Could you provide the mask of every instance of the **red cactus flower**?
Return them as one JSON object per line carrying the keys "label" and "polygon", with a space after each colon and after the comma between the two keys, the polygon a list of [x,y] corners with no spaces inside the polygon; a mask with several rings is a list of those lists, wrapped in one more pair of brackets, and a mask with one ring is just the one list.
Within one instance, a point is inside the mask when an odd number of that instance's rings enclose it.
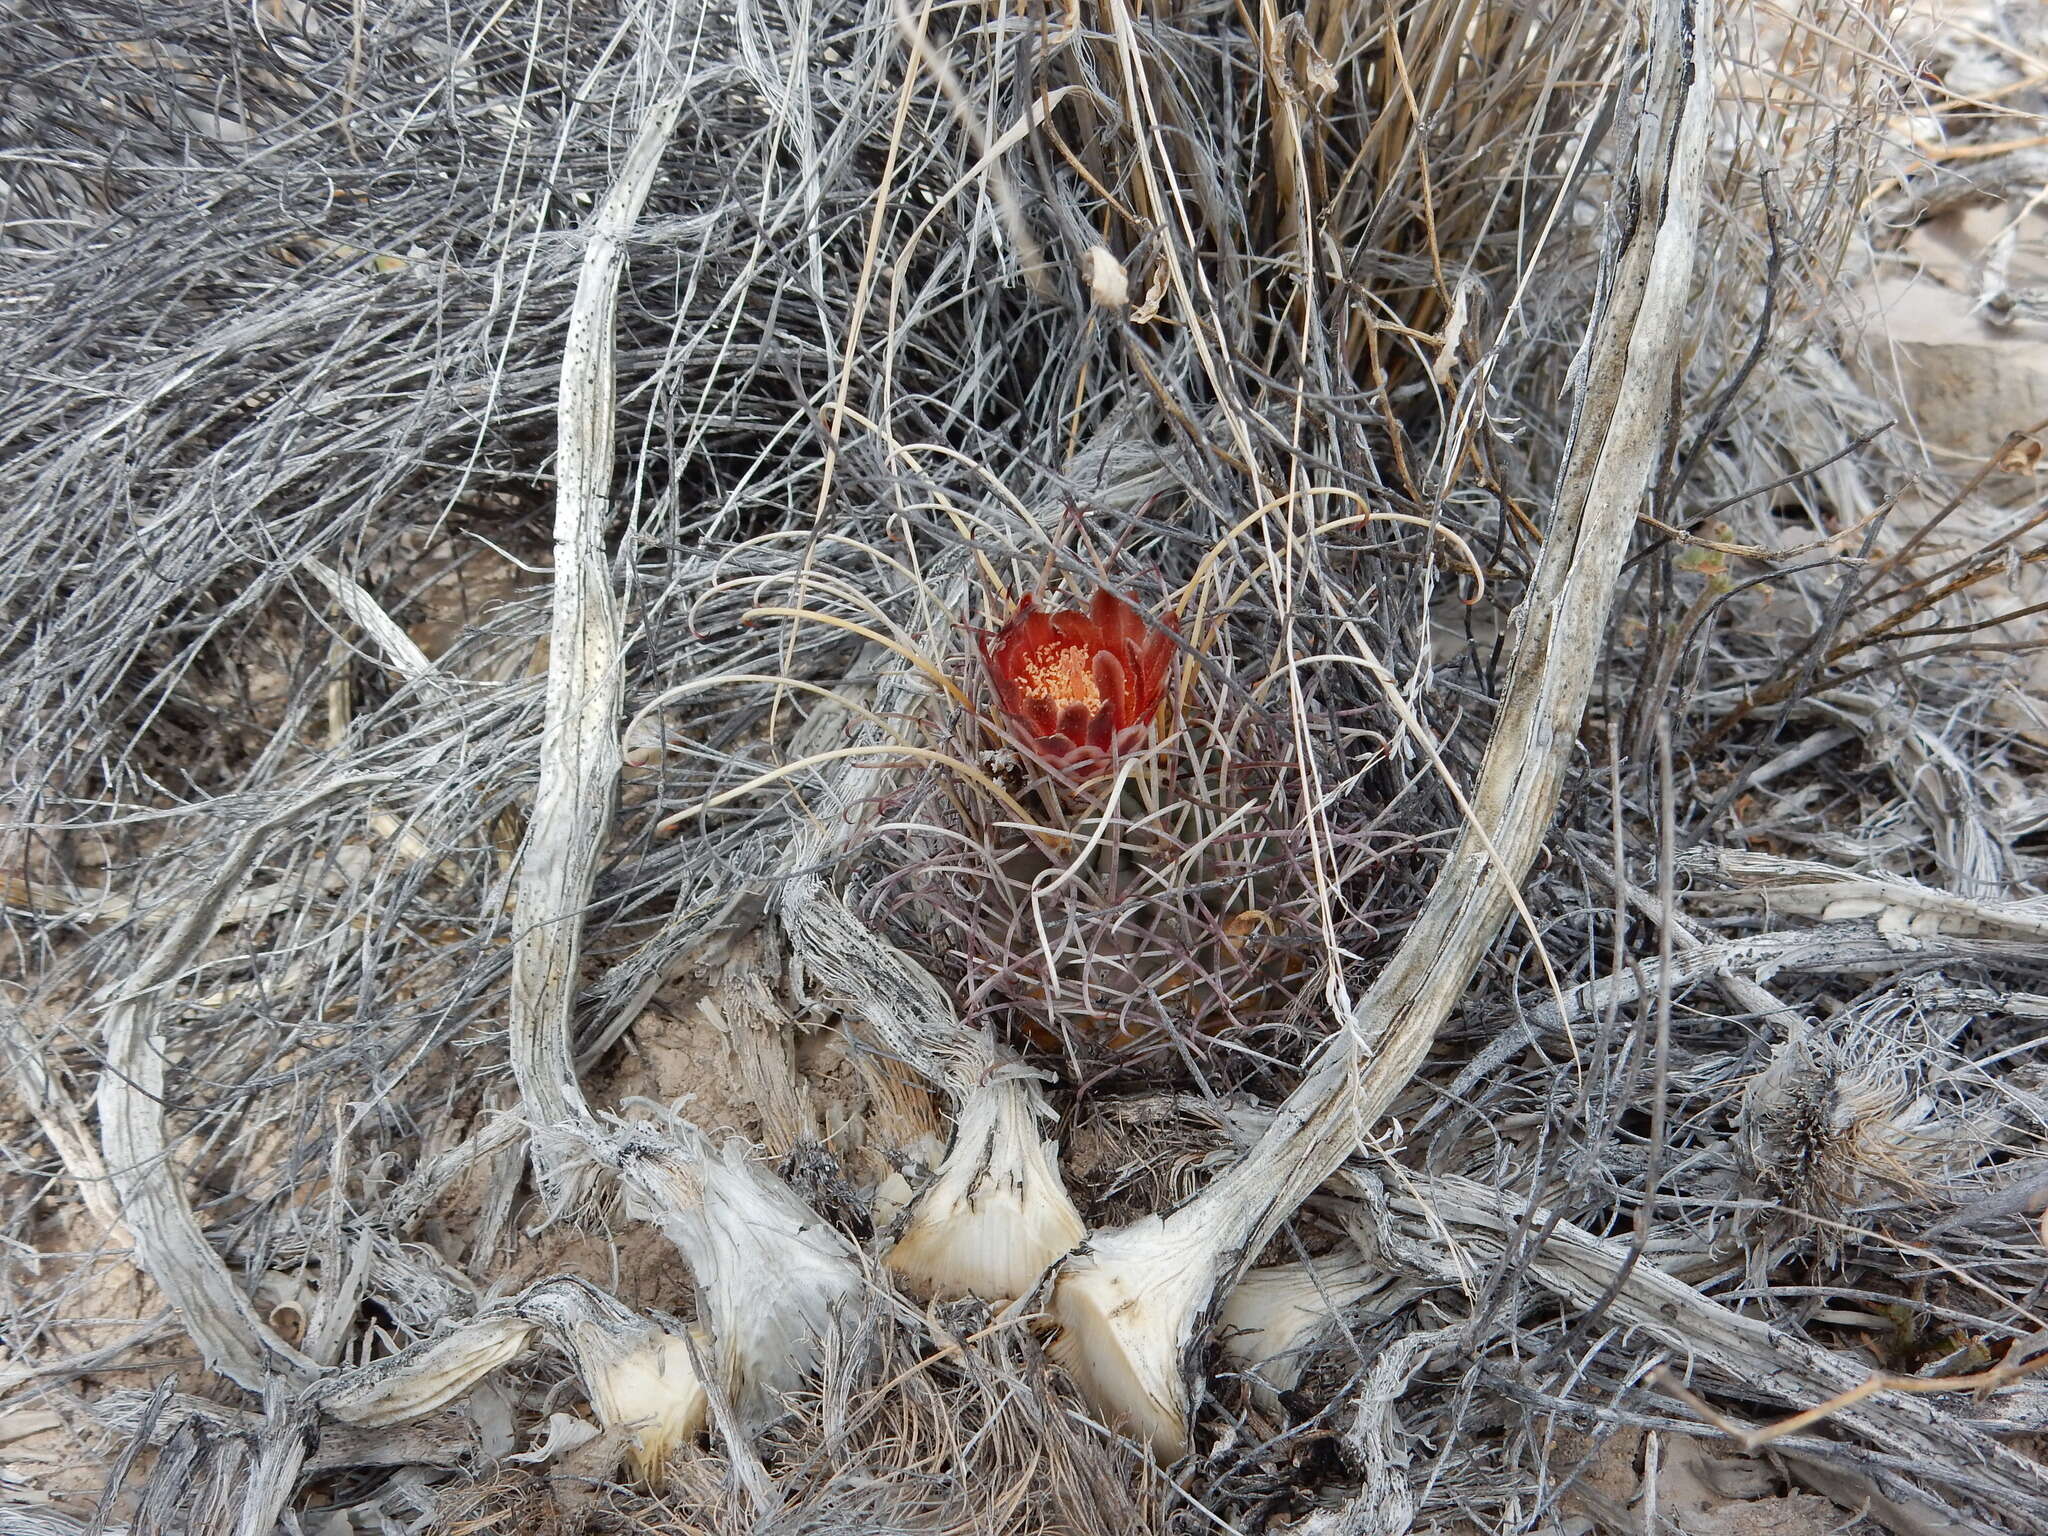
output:
{"label": "red cactus flower", "polygon": [[1034,753],[1054,769],[1079,770],[1106,763],[1144,744],[1162,700],[1176,617],[1168,613],[1156,630],[1124,598],[1105,588],[1096,590],[1087,611],[1040,612],[1027,594],[1014,615],[991,637],[981,638],[982,655],[1001,705]]}

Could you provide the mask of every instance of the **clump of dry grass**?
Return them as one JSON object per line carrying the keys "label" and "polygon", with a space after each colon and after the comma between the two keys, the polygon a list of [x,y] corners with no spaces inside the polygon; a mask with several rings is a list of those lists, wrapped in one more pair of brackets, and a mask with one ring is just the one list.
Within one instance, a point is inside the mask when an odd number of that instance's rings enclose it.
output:
{"label": "clump of dry grass", "polygon": [[[1884,13],[1741,8],[1706,39],[1722,61],[1702,252],[1647,499],[1557,825],[1432,1057],[1256,1260],[1371,1266],[1372,1305],[1333,1319],[1285,1392],[1202,1354],[1190,1458],[1169,1480],[1045,1363],[1023,1309],[879,1307],[825,1329],[822,1366],[759,1437],[722,1422],[649,1493],[614,1483],[619,1443],[505,1475],[569,1390],[562,1365],[529,1351],[445,1422],[306,1450],[316,1385],[400,1356],[549,1266],[579,1269],[619,1314],[680,1342],[696,1281],[545,1151],[526,1169],[537,1043],[579,1104],[638,1071],[707,1131],[766,1122],[729,1102],[727,1056],[774,1074],[791,1209],[881,1249],[879,1169],[914,1187],[945,1157],[945,1116],[993,1085],[1035,1138],[1040,1096],[1064,1116],[1064,1179],[1101,1234],[1203,1190],[1254,1140],[1408,935],[1458,837],[1554,514],[1622,232],[1644,38],[1637,8],[1388,0],[1252,8],[720,7],[149,6],[93,0],[9,29],[7,287],[0,571],[7,1067],[8,1406],[59,1413],[90,1457],[70,1503],[167,1509],[190,1486],[255,1528],[339,1490],[370,1520],[423,1529],[1135,1531],[1169,1526],[1552,1529],[1577,1443],[1698,1423],[1645,1383],[1669,1355],[1725,1410],[1764,1418],[1851,1387],[1862,1368],[1953,1370],[2027,1332],[2041,1265],[2021,1221],[2048,1117],[2025,1048],[2041,1012],[2039,747],[1984,706],[2003,639],[1968,605],[2027,555],[2037,509],[1937,563],[1875,518],[1905,473],[1833,356],[1831,280],[1858,227],[1888,56]],[[1003,742],[971,639],[1023,592],[1109,584],[1181,617],[1172,702],[1161,738],[1096,785],[1059,784]],[[1968,1503],[1980,1528],[2039,1526],[2048,1492],[1995,1426],[1873,1399],[1788,1450],[1876,1509]],[[958,1039],[878,1031],[783,930],[811,881],[930,976]],[[604,452],[564,429],[562,362],[591,359],[592,218],[661,114],[675,115],[602,312]],[[567,797],[578,834],[536,854],[536,803],[561,806],[564,699],[615,732],[622,773]],[[1693,844],[1805,859],[1761,900]],[[511,983],[559,922],[575,937],[540,1009]],[[151,1274],[113,1339],[99,1268]],[[1816,861],[1874,888],[1797,903]],[[554,542],[546,514],[587,491],[579,544]],[[579,633],[616,657],[568,691]],[[573,911],[535,900],[565,846]],[[178,1379],[141,1417],[101,1394]],[[247,1305],[152,1320],[196,1293]]]}
{"label": "clump of dry grass", "polygon": [[817,1536],[830,1532],[974,1533],[1000,1531],[1049,1536],[1107,1536],[1160,1526],[1170,1497],[1161,1473],[1130,1446],[1076,1418],[1071,1397],[1024,1330],[992,1320],[984,1307],[958,1304],[933,1316],[923,1350],[905,1349],[909,1335],[892,1326],[877,1336],[844,1339],[823,1364],[820,1387],[791,1401],[792,1414],[760,1446],[736,1459],[705,1452],[672,1463],[667,1481],[649,1495],[520,1475],[488,1481],[452,1496],[434,1532],[481,1531],[510,1519],[532,1520],[535,1503],[551,1503],[565,1531],[714,1536],[741,1532]]}

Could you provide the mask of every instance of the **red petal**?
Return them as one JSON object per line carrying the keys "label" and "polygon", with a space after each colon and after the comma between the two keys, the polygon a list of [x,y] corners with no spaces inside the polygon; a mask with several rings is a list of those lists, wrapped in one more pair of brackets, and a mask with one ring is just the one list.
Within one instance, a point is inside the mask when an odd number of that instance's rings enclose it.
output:
{"label": "red petal", "polygon": [[1061,708],[1058,715],[1056,732],[1077,743],[1086,739],[1097,712],[1080,703],[1070,703]]}
{"label": "red petal", "polygon": [[1089,614],[1079,610],[1063,610],[1049,618],[1054,633],[1063,645],[1091,648],[1099,643],[1096,624]]}
{"label": "red petal", "polygon": [[1089,615],[1099,643],[1106,645],[1115,645],[1121,635],[1121,621],[1125,607],[1116,594],[1106,587],[1098,587],[1092,596],[1089,607]]}
{"label": "red petal", "polygon": [[1006,670],[1015,672],[1023,657],[1044,647],[1053,637],[1055,616],[1050,617],[1042,613],[1020,609],[1018,614],[999,631],[994,648],[996,662]]}
{"label": "red petal", "polygon": [[1147,629],[1144,619],[1138,609],[1121,596],[1112,594],[1114,620],[1111,629],[1116,641],[1116,648],[1127,654],[1144,639]]}
{"label": "red petal", "polygon": [[1130,723],[1136,716],[1138,700],[1129,674],[1120,658],[1108,650],[1096,651],[1091,660],[1091,669],[1096,688],[1103,702],[1102,714],[1113,717],[1117,727]]}
{"label": "red petal", "polygon": [[1172,635],[1165,632],[1151,634],[1135,656],[1136,690],[1143,708],[1155,707],[1163,692],[1166,673],[1175,648]]}
{"label": "red petal", "polygon": [[1014,717],[1027,714],[1029,703],[1018,684],[1027,661],[1050,639],[1048,616],[1036,610],[1034,595],[1027,594],[1011,617],[991,639],[984,637],[980,642],[985,665],[1003,710]]}
{"label": "red petal", "polygon": [[1077,761],[1087,759],[1091,755],[1086,746],[1062,734],[1054,733],[1038,742],[1039,756],[1052,767],[1066,769]]}
{"label": "red petal", "polygon": [[1084,744],[1070,748],[1056,765],[1068,773],[1084,780],[1097,776],[1111,760],[1110,755],[1101,749]]}
{"label": "red petal", "polygon": [[1015,716],[1023,713],[1027,706],[1027,702],[1005,671],[997,664],[991,663],[988,668],[990,679],[995,690],[1000,708],[1006,713]]}
{"label": "red petal", "polygon": [[1118,721],[1113,711],[1105,709],[1096,713],[1090,721],[1086,738],[1086,745],[1093,750],[1106,754],[1112,751],[1118,735]]}

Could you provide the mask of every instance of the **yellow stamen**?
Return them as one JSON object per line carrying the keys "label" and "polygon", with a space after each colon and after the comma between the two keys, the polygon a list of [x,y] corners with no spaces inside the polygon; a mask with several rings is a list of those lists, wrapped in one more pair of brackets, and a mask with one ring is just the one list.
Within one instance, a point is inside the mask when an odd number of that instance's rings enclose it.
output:
{"label": "yellow stamen", "polygon": [[1043,699],[1057,707],[1079,704],[1092,710],[1100,707],[1103,701],[1092,671],[1092,655],[1086,648],[1077,646],[1048,646],[1024,657],[1018,679],[1019,690],[1033,697]]}

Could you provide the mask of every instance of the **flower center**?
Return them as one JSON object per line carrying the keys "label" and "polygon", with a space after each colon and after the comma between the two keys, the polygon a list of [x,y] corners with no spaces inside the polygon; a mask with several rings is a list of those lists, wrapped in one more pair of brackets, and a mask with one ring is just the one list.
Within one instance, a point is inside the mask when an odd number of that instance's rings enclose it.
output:
{"label": "flower center", "polygon": [[1103,700],[1093,674],[1091,653],[1086,647],[1070,646],[1045,646],[1024,657],[1017,680],[1020,691],[1048,702],[1057,708],[1079,703],[1092,711],[1102,706]]}

